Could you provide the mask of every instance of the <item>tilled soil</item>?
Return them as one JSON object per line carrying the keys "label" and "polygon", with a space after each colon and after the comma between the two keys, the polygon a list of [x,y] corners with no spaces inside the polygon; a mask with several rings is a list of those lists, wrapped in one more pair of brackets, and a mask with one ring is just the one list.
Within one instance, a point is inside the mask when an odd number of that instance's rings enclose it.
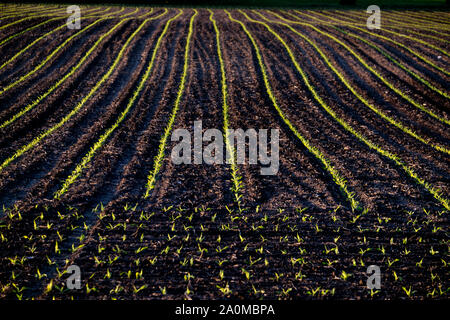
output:
{"label": "tilled soil", "polygon": [[[142,19],[148,8],[127,8],[112,18],[103,20],[66,45],[38,71],[4,92],[3,88],[36,68],[44,59],[77,30],[61,30],[38,43],[0,70],[0,125],[38,98],[74,67],[99,38],[130,13],[127,19],[95,48],[79,69],[46,98],[14,121],[0,129],[0,277],[0,299],[208,299],[212,298],[289,299],[447,299],[449,292],[448,256],[449,131],[449,55],[416,41],[384,32],[379,33],[411,48],[448,73],[440,71],[403,48],[345,25],[350,22],[365,23],[348,13],[342,15],[342,25],[323,16],[341,18],[339,11],[304,11],[311,19],[292,11],[274,11],[285,19],[310,23],[323,32],[341,40],[397,89],[438,116],[441,121],[421,111],[392,90],[338,43],[309,26],[289,22],[292,27],[315,43],[337,70],[335,74],[312,45],[278,21],[287,22],[267,11],[257,11],[272,21],[268,23],[252,10],[229,10],[230,15],[245,25],[232,21],[225,10],[156,8]],[[261,164],[238,164],[235,174],[230,164],[174,164],[170,154],[178,142],[171,139],[172,131],[185,128],[192,134],[195,121],[202,121],[203,129],[224,129],[224,92],[228,109],[229,129],[279,129],[279,168],[276,175],[260,175]],[[60,25],[58,20],[25,33],[0,46],[0,66],[36,39]],[[442,92],[431,89],[366,44],[334,28],[330,23],[375,43],[410,70]],[[371,111],[345,86],[341,75],[366,101],[425,139],[420,141]],[[46,20],[39,17],[0,30],[0,41]],[[450,25],[448,12],[423,13],[423,26]],[[318,101],[318,97],[344,122],[389,154],[374,150],[343,126]],[[81,269],[81,290],[68,289],[66,268],[75,264]],[[59,127],[30,148],[22,149],[40,135],[54,126],[83,101],[83,107]],[[367,266],[381,267],[381,289],[367,288]],[[85,160],[91,150],[96,150],[60,198],[54,195]],[[317,149],[344,180],[348,190],[343,192],[331,170],[311,151]],[[157,162],[162,145],[164,150],[154,187],[145,198],[148,180]],[[428,30],[421,39],[447,53],[448,42],[432,40],[438,34]],[[418,38],[419,26],[390,29]],[[121,123],[115,126],[137,89],[139,94]],[[142,89],[138,87],[154,54],[154,65]],[[157,19],[151,20],[127,43],[144,19],[156,16],[168,11]],[[418,176],[415,180],[390,154],[396,156]],[[275,37],[264,25],[250,21],[243,15],[264,22],[281,38]],[[83,100],[101,79],[107,78],[89,99]],[[126,44],[122,57],[109,76],[108,71]],[[309,87],[296,69],[296,62],[308,79]],[[241,183],[237,191],[233,186],[233,173]],[[352,207],[349,194],[359,202],[359,208]],[[274,107],[273,98],[284,114],[284,120]],[[0,18],[0,27],[15,20]],[[303,144],[292,128],[310,143]],[[83,20],[84,27],[100,17]],[[212,13],[217,25],[218,35],[210,18]],[[412,13],[402,21],[416,21]],[[227,81],[223,88],[221,64]],[[192,20],[192,37],[187,40]],[[282,41],[291,49],[291,58]],[[167,142],[161,144],[168,129]],[[218,56],[218,40],[222,59]]]}

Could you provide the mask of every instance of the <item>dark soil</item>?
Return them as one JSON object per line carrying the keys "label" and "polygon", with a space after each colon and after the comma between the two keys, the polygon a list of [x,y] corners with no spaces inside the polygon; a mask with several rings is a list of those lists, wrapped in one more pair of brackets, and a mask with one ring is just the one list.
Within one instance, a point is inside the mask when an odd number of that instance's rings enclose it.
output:
{"label": "dark soil", "polygon": [[[320,161],[303,145],[277,113],[268,94],[255,49],[240,25],[230,20],[224,10],[214,10],[226,76],[229,125],[230,129],[280,129],[279,172],[272,176],[260,175],[261,164],[237,165],[242,184],[240,202],[235,202],[230,165],[175,165],[170,158],[175,142],[168,140],[161,169],[149,198],[144,198],[146,184],[176,100],[183,73],[187,36],[193,9],[183,9],[182,15],[171,23],[159,47],[151,74],[128,114],[98,151],[60,200],[53,196],[101,136],[116,122],[140,82],[168,20],[179,12],[170,8],[165,16],[148,22],[127,47],[123,58],[102,86],[68,122],[0,171],[0,248],[0,299],[215,299],[447,299],[450,292],[448,265],[448,213],[439,201],[388,158],[372,150],[336,122],[315,100],[281,43],[262,25],[250,22],[238,10],[229,10],[234,18],[243,21],[257,44],[277,103],[298,132],[310,141],[346,179],[348,187],[365,210],[352,211],[349,201]],[[313,47],[287,28],[273,23],[269,25],[284,39],[320,97],[336,114],[376,144],[397,155],[430,185],[440,189],[446,199],[450,189],[450,159],[448,154],[436,150],[391,125],[362,104],[323,61]],[[143,20],[131,18],[101,42],[78,71],[42,102],[0,132],[0,164],[42,132],[54,126],[82,100],[109,69],[121,48]],[[172,130],[185,128],[193,132],[194,121],[202,120],[203,129],[224,129],[223,101],[220,62],[217,52],[216,34],[207,9],[199,9],[193,24],[185,84]],[[382,111],[416,131],[431,142],[450,148],[449,127],[417,109],[385,86],[341,46],[307,26],[292,25],[297,30],[314,41],[358,93]],[[108,18],[75,39],[33,76],[0,96],[0,124],[42,94],[73,68],[99,37],[120,21]],[[397,88],[448,120],[450,103],[365,44],[334,29],[316,24],[319,29],[341,39]],[[60,30],[0,71],[0,86],[7,85],[31,70],[75,31]],[[406,66],[448,94],[449,77],[427,65],[403,49],[373,37],[369,38]],[[17,37],[0,48],[0,65],[41,35],[59,26],[56,22]],[[395,40],[406,44],[448,71],[450,59],[425,46],[395,36]],[[72,264],[80,266],[82,289],[68,290],[64,271]],[[368,290],[366,270],[371,264],[381,267],[381,290]],[[34,19],[1,31],[0,40],[42,21]],[[436,11],[424,15],[424,23],[447,19]],[[436,41],[431,43],[449,52],[447,43]],[[365,34],[343,26],[345,30],[367,38]],[[164,12],[156,7],[148,18]],[[141,7],[133,18],[149,11]],[[254,12],[247,10],[250,17],[261,20]],[[259,11],[271,19],[278,20],[265,11]],[[132,7],[118,15],[134,12]],[[292,20],[284,11],[277,12]]]}

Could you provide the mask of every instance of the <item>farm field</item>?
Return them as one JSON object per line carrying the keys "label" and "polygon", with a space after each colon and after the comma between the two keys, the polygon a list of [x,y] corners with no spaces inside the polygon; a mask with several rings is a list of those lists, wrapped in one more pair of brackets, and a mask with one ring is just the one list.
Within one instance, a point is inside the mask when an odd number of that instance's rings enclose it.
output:
{"label": "farm field", "polygon": [[[366,27],[367,13],[362,10],[211,9],[81,6],[81,29],[68,29],[66,7],[54,5],[1,5],[0,17],[0,299],[376,299],[447,299],[450,292],[449,274],[450,106],[450,11],[424,10],[382,11],[382,29],[370,30]],[[260,164],[174,164],[171,160],[173,130],[185,128],[192,132],[195,121],[201,120],[203,129],[279,129],[279,169],[275,175],[260,175]],[[370,264],[381,267],[381,289],[367,289],[367,271]],[[81,290],[67,289],[68,266],[81,267]],[[224,133],[226,148],[231,145]]]}

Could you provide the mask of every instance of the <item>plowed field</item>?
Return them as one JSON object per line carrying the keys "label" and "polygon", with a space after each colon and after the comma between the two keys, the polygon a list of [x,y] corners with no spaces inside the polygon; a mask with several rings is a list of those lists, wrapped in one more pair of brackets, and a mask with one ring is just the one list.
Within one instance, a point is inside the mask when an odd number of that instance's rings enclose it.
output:
{"label": "plowed field", "polygon": [[[67,29],[66,6],[0,6],[0,206],[0,299],[181,299],[186,298],[317,299],[443,299],[450,293],[449,275],[450,105],[450,12],[439,11],[382,11],[382,29],[368,30],[365,11],[200,9],[109,7],[82,7],[81,29]],[[171,132],[181,127],[191,131],[196,120],[206,128],[279,129],[279,169],[276,175],[260,175],[260,164],[173,164]],[[381,290],[366,288],[367,271],[371,264],[381,268]],[[68,266],[77,264],[81,271],[81,290],[67,289]]]}

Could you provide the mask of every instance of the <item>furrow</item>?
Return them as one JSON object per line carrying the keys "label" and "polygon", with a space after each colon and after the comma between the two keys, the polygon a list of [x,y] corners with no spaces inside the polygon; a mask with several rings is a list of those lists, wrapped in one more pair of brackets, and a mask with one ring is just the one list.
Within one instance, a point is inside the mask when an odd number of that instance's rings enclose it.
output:
{"label": "furrow", "polygon": [[[0,46],[2,46],[12,40],[26,33],[36,29],[46,24],[49,24],[50,22],[59,20],[69,17],[67,16],[63,17],[50,19],[40,23],[27,28],[11,35],[6,37],[0,41]],[[91,12],[99,9],[95,9],[90,12],[87,16],[80,18],[82,19],[90,17],[92,17],[99,14],[103,14],[110,9],[108,8],[94,14]],[[65,25],[60,26],[60,28],[57,28],[53,31],[59,30],[64,26],[67,24],[63,24]],[[48,36],[52,33],[48,33],[44,36]]]}
{"label": "furrow", "polygon": [[[94,156],[95,153],[101,148],[108,138],[119,126],[125,118],[139,96],[146,82],[152,71],[155,58],[161,43],[169,27],[171,22],[177,18],[182,14],[182,9],[178,14],[169,20],[166,24],[163,31],[158,39],[150,61],[145,73],[134,92],[126,107],[114,124],[105,131],[97,142],[91,147],[89,152],[85,155],[80,163],[76,167],[70,176],[65,181],[60,189],[55,193],[54,197],[58,199],[62,196],[81,174],[83,170],[88,164]],[[145,25],[150,19],[146,19],[135,32],[130,39],[136,35]]]}
{"label": "furrow", "polygon": [[360,210],[361,208],[359,203],[356,198],[355,194],[348,189],[346,180],[330,162],[317,147],[313,146],[308,139],[305,138],[294,126],[286,116],[279,106],[271,88],[262,57],[258,46],[255,40],[243,22],[232,17],[230,13],[226,10],[225,10],[231,21],[239,23],[249,38],[257,55],[259,66],[262,72],[267,92],[273,104],[279,115],[292,132],[302,143],[323,165],[325,169],[330,175],[343,193],[345,195],[351,206],[352,210]]}
{"label": "furrow", "polygon": [[267,30],[273,34],[283,45],[288,53],[297,70],[310,91],[313,95],[315,99],[326,112],[345,129],[370,148],[396,164],[400,168],[413,180],[427,190],[446,210],[450,210],[449,200],[437,189],[416,174],[412,167],[407,165],[401,158],[377,145],[363,135],[351,126],[336,114],[331,107],[329,107],[317,93],[313,86],[310,83],[307,76],[297,62],[291,50],[284,40],[277,35],[270,27],[266,25]]}
{"label": "furrow", "polygon": [[187,73],[189,62],[189,50],[190,42],[193,32],[193,23],[198,11],[194,9],[194,15],[191,17],[189,25],[189,30],[186,43],[184,55],[184,61],[183,72],[178,89],[177,93],[177,97],[175,101],[174,106],[171,113],[170,118],[167,124],[163,135],[161,138],[157,156],[155,157],[153,169],[149,175],[147,180],[146,189],[144,196],[144,198],[149,198],[151,191],[155,187],[157,176],[162,166],[162,162],[164,158],[167,141],[170,134],[179,108],[180,102],[184,92]]}
{"label": "furrow", "polygon": [[[272,23],[277,23],[282,25],[290,29],[290,30],[304,39],[313,47],[323,60],[330,69],[336,74],[341,81],[352,93],[362,103],[367,107],[389,123],[393,125],[405,133],[411,136],[426,145],[428,145],[441,152],[448,154],[450,154],[450,150],[445,147],[431,142],[426,139],[418,134],[401,122],[394,119],[370,103],[360,95],[357,91],[337,69],[333,66],[329,60],[319,47],[310,38],[299,32],[286,23],[274,21],[266,18],[266,17],[258,12],[255,12],[263,19]],[[263,23],[261,22],[250,18],[244,13],[249,20],[256,23]]]}
{"label": "furrow", "polygon": [[[15,121],[26,113],[40,103],[49,95],[54,91],[60,86],[79,69],[92,53],[95,49],[100,43],[98,40],[86,53],[79,61],[76,65],[72,67],[68,73],[66,74],[54,84],[44,93],[40,95],[31,103],[26,106],[7,120],[0,124],[0,129],[1,129],[9,125]],[[118,27],[123,23],[120,22],[114,26],[111,30],[106,33],[106,36],[110,34]],[[167,11],[167,9],[164,13],[148,20],[156,19],[162,17]]]}
{"label": "furrow", "polygon": [[[73,109],[56,124],[50,128],[41,133],[37,136],[30,142],[26,144],[21,147],[12,155],[5,160],[0,166],[0,172],[8,166],[11,162],[20,157],[25,153],[37,145],[42,140],[56,131],[67,122],[76,114],[77,114],[89,99],[93,97],[98,90],[103,84],[110,76],[116,68],[120,61],[124,53],[132,39],[137,33],[136,31],[135,33],[127,39],[126,43],[122,46],[113,63],[108,70],[97,83],[93,86],[89,92]],[[126,18],[127,19],[122,20],[122,23],[130,19]],[[103,39],[104,36],[99,40]]]}
{"label": "furrow", "polygon": [[[21,19],[13,21],[13,22],[0,26],[0,30],[2,30],[14,25],[18,24],[27,20],[39,18],[44,18],[53,16],[57,16],[58,17],[47,20],[40,24],[40,25],[59,19],[63,19],[68,17],[68,16],[64,9],[63,11],[59,12],[42,14],[31,15]],[[54,11],[59,11],[62,9],[58,9]],[[99,9],[94,9],[97,10]]]}
{"label": "furrow", "polygon": [[[442,33],[433,29],[422,24],[416,24],[412,25],[407,23],[401,23],[391,19],[386,18],[387,13],[382,13],[382,19],[383,23],[382,25],[383,29],[388,28],[398,29],[403,31],[432,39],[438,41],[447,43],[450,41],[444,38],[448,36],[446,33]],[[346,15],[350,16],[351,22],[347,23],[363,27],[367,26],[364,23],[368,15],[363,16],[359,13],[348,12],[344,12],[340,15],[347,17]],[[423,31],[426,31],[438,34],[440,37],[433,36],[428,34],[424,34]],[[394,23],[393,25],[384,23],[384,21],[390,21]],[[423,30],[422,32],[413,31],[412,29],[416,29]],[[355,19],[358,22],[360,23],[355,23]]]}
{"label": "furrow", "polygon": [[221,81],[222,101],[223,123],[223,134],[225,142],[227,152],[230,156],[230,164],[232,181],[233,185],[231,189],[234,195],[234,200],[239,204],[241,201],[242,196],[241,192],[242,186],[241,176],[239,175],[239,171],[236,162],[235,152],[234,148],[231,144],[228,132],[229,128],[228,103],[227,80],[220,42],[220,32],[217,26],[216,21],[213,16],[214,14],[212,10],[208,10],[210,11],[210,15],[209,19],[212,21],[214,28],[216,39],[217,54],[219,61],[220,65]]}
{"label": "furrow", "polygon": [[[68,38],[54,50],[49,54],[46,57],[41,63],[32,70],[24,75],[23,75],[16,80],[7,85],[0,89],[0,96],[4,93],[27,79],[42,68],[49,61],[61,50],[69,43],[75,38],[82,34],[98,23],[109,18],[105,17],[97,20],[87,26],[78,32],[77,32]],[[0,66],[0,70],[22,55],[32,47],[38,42],[48,37],[57,31],[62,29],[67,26],[64,24],[48,32],[35,40],[17,53]],[[88,16],[85,16],[86,19],[92,17]]]}
{"label": "furrow", "polygon": [[[359,27],[353,26],[347,26],[349,27],[358,30],[375,37],[391,42],[400,47],[406,50],[427,64],[431,66],[437,70],[448,76],[450,76],[450,72],[446,71],[444,68],[440,67],[421,54],[410,48],[406,45],[399,42],[395,40],[376,33],[371,32]],[[292,17],[293,17],[298,20],[302,20],[299,17],[288,12],[285,12]],[[311,16],[297,10],[296,13],[304,15]],[[329,16],[316,12],[316,13],[321,15],[328,19],[330,18]],[[297,23],[302,23],[300,22],[294,22]]]}
{"label": "furrow", "polygon": [[[447,125],[450,125],[450,121],[442,116],[438,115],[433,111],[427,108],[421,104],[417,102],[408,95],[397,88],[376,71],[375,69],[368,65],[366,61],[352,49],[340,40],[328,33],[321,30],[310,24],[290,20],[285,18],[274,12],[268,11],[272,14],[285,22],[307,26],[311,28],[321,34],[331,39],[343,47],[352,55],[368,70],[385,84],[386,86],[413,106],[421,110],[429,115],[434,118]],[[289,15],[299,19],[297,16],[287,13]]]}

